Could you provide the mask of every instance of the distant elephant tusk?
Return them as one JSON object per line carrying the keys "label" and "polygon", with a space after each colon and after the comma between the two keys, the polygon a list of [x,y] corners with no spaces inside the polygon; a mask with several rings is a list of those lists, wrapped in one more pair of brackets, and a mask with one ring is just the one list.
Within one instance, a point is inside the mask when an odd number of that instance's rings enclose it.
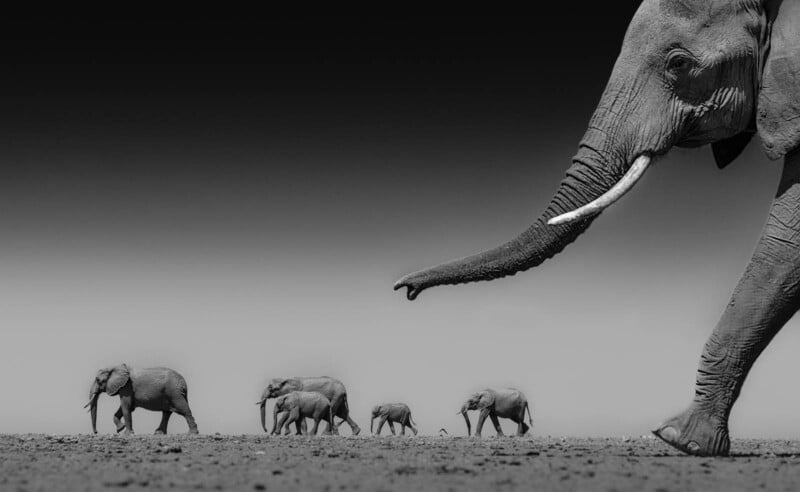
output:
{"label": "distant elephant tusk", "polygon": [[548,225],[560,225],[570,223],[591,216],[598,214],[625,195],[637,182],[641,178],[651,162],[651,157],[646,155],[642,155],[635,160],[635,162],[625,174],[614,186],[601,196],[593,201],[573,211],[558,216],[548,220]]}

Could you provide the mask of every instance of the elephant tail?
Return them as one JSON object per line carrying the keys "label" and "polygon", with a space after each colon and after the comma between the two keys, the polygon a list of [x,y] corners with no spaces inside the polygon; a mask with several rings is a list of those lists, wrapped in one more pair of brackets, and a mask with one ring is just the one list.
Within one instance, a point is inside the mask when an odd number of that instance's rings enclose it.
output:
{"label": "elephant tail", "polygon": [[[526,401],[525,405],[525,409],[527,410],[529,418],[529,424],[532,430],[533,426],[532,413],[531,413],[528,402]],[[523,414],[523,420],[524,418],[524,412]]]}

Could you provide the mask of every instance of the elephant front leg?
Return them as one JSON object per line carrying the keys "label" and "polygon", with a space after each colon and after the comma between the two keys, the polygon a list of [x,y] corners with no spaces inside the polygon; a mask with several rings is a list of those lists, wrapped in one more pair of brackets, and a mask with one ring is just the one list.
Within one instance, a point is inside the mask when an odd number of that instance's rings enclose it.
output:
{"label": "elephant front leg", "polygon": [[125,423],[121,420],[123,417],[123,413],[121,405],[117,410],[113,416],[113,421],[115,425],[116,431],[117,433],[122,432],[125,428]]}
{"label": "elephant front leg", "polygon": [[134,432],[132,422],[132,413],[133,409],[132,398],[128,396],[121,397],[121,402],[120,409],[121,409],[125,427],[124,434],[128,435],[132,435]]}
{"label": "elephant front leg", "polygon": [[393,421],[389,420],[387,420],[388,425],[390,429],[392,436],[396,436],[397,435],[395,429]]}
{"label": "elephant front leg", "polygon": [[383,427],[387,420],[387,416],[382,416],[379,420],[378,427],[377,425],[376,436],[380,436]]}
{"label": "elephant front leg", "polygon": [[[273,435],[280,435],[281,429],[283,429],[286,423],[288,416],[286,412],[285,412],[283,413],[282,413],[280,418],[276,424],[275,425],[272,432]],[[286,429],[288,430],[289,429],[288,425],[286,425]]]}
{"label": "elephant front leg", "polygon": [[706,456],[728,455],[730,446],[728,418],[748,373],[758,357],[772,339],[797,310],[800,296],[800,152],[791,163],[787,160],[777,196],[773,202],[767,223],[752,258],[736,288],[724,313],[705,346],[697,373],[694,400],[684,412],[660,425],[654,432],[661,439],[680,450],[690,454]]}
{"label": "elephant front leg", "polygon": [[476,426],[475,437],[480,438],[482,437],[482,428],[484,424],[487,417],[489,416],[490,412],[487,408],[480,411],[480,412],[477,424]]}
{"label": "elephant front leg", "polygon": [[498,418],[496,414],[494,412],[490,412],[490,418],[495,429],[498,437],[504,437],[504,434]]}
{"label": "elephant front leg", "polygon": [[321,419],[319,417],[315,417],[314,420],[314,424],[312,428],[311,433],[310,435],[315,436],[317,435],[319,426],[319,423]]}

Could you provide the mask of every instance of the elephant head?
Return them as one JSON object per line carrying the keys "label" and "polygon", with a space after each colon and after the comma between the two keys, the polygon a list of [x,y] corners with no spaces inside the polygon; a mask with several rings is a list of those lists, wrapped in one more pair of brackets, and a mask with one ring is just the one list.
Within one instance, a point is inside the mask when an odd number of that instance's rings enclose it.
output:
{"label": "elephant head", "polygon": [[[273,412],[273,433],[279,433],[279,430],[277,426],[277,415],[282,412],[286,410],[287,400],[290,395],[284,395],[277,398],[274,405]],[[263,406],[262,408],[262,426],[267,433],[267,429],[264,425],[263,414],[264,416]]]}
{"label": "elephant head", "polygon": [[378,417],[380,414],[382,407],[381,405],[375,405],[372,409],[371,413],[370,432],[371,433],[373,433],[373,427],[374,419]]}
{"label": "elephant head", "polygon": [[471,435],[471,424],[467,412],[470,410],[478,410],[491,409],[495,402],[495,397],[490,391],[482,391],[473,394],[463,404],[459,412],[463,417],[467,426],[468,436]]}
{"label": "elephant head", "polygon": [[405,276],[395,284],[395,289],[406,288],[409,301],[415,299],[421,291],[432,286],[496,279],[533,268],[557,254],[584,232],[599,213],[630,190],[652,162],[674,147],[694,147],[711,144],[716,163],[721,169],[737,157],[757,130],[769,157],[776,160],[800,145],[800,6],[797,1],[763,0],[644,0],[631,22],[609,80],[566,175],[544,212],[529,228],[514,239],[498,247]]}
{"label": "elephant head", "polygon": [[130,378],[130,371],[126,363],[112,367],[99,370],[91,387],[89,395],[89,401],[85,407],[89,407],[91,416],[92,427],[93,433],[97,433],[96,427],[97,403],[100,393],[105,392],[110,396],[115,396],[128,382]]}

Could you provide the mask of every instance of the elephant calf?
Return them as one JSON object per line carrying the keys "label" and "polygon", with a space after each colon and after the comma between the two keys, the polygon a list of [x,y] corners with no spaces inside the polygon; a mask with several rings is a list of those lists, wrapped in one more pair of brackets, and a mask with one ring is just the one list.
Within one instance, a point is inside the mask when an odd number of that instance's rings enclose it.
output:
{"label": "elephant calf", "polygon": [[[331,434],[333,427],[333,416],[330,401],[324,396],[315,392],[295,391],[277,398],[273,412],[273,434],[279,435],[281,429],[295,423],[298,429],[297,435],[302,433],[301,426],[306,418],[314,419],[314,425],[310,433],[312,435],[317,435],[320,421],[324,421],[329,424],[324,434]],[[278,423],[277,417],[278,413],[284,413]],[[266,433],[268,431],[262,418],[262,425]]]}
{"label": "elephant calf", "polygon": [[101,393],[105,391],[110,396],[120,395],[120,406],[113,418],[117,432],[125,431],[126,434],[133,434],[133,427],[131,414],[135,408],[139,407],[149,410],[162,412],[162,420],[155,434],[166,434],[168,421],[173,411],[184,416],[189,427],[189,433],[198,434],[198,429],[188,404],[186,381],[180,374],[171,369],[161,367],[141,369],[133,369],[125,364],[99,370],[90,390],[90,400],[85,407],[90,407],[92,430],[96,434],[97,401]]}
{"label": "elephant calf", "polygon": [[[533,424],[527,399],[521,391],[512,388],[495,390],[491,389],[486,389],[473,394],[462,406],[459,412],[463,416],[467,426],[468,436],[471,432],[471,424],[467,414],[467,410],[480,410],[479,418],[475,433],[475,437],[480,437],[483,425],[487,416],[491,419],[498,436],[504,435],[497,417],[509,419],[518,424],[517,436],[521,436],[527,433]],[[530,426],[523,421],[527,409]]]}
{"label": "elephant calf", "polygon": [[393,424],[396,423],[400,424],[400,429],[401,435],[405,435],[405,428],[409,427],[416,437],[418,429],[412,418],[410,408],[405,403],[388,403],[377,405],[373,407],[371,415],[370,432],[372,432],[374,419],[380,417],[379,423],[377,429],[376,435],[380,435],[383,425],[388,423],[392,435],[396,435]]}

